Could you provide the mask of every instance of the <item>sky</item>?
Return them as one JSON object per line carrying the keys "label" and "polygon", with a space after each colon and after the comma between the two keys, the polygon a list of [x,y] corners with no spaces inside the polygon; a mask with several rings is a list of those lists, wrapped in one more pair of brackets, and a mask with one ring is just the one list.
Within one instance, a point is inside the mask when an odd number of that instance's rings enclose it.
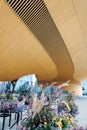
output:
{"label": "sky", "polygon": [[87,93],[87,80],[84,80],[82,83],[82,87],[84,87],[83,93]]}

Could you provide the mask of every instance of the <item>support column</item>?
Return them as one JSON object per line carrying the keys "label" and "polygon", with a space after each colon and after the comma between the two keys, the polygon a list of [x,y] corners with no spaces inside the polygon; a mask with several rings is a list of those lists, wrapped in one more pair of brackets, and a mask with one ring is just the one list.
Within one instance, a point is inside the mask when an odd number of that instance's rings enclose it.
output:
{"label": "support column", "polygon": [[72,91],[74,95],[75,94],[77,96],[82,96],[82,86],[80,85],[78,85],[70,83],[69,86],[62,87],[64,88],[64,89],[71,93]]}

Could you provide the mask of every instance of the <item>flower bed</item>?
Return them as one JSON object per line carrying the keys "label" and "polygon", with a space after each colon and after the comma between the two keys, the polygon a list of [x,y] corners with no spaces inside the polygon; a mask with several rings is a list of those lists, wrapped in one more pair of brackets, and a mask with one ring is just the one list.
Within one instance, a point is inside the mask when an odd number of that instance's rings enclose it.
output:
{"label": "flower bed", "polygon": [[[64,107],[63,111],[58,112],[55,110],[58,110],[56,106],[54,110],[52,105],[54,104],[57,105],[56,102],[52,102],[54,103],[52,104],[51,105],[49,101],[48,105],[46,105],[44,104],[43,106],[44,99],[44,95],[40,98],[42,99],[40,103],[39,107],[35,104],[39,101],[37,100],[34,105],[34,106],[36,105],[37,111],[34,107],[35,112],[34,110],[33,113],[30,117],[20,121],[17,127],[17,130],[84,130],[83,127],[78,126],[75,120],[75,118],[78,113],[78,108],[74,101],[73,96],[71,94],[67,93],[68,94],[64,96],[62,90],[63,100],[64,101],[60,100],[58,106],[59,108],[60,104],[64,104],[65,105],[61,107]],[[66,106],[67,109],[65,109]],[[34,100],[36,101],[36,99]]]}
{"label": "flower bed", "polygon": [[75,122],[73,117],[67,113],[68,114],[60,114],[57,116],[55,116],[55,113],[51,110],[49,105],[45,106],[44,105],[40,112],[35,115],[34,118],[31,117],[24,120],[22,120],[20,121],[18,127],[17,125],[17,130],[85,130],[81,128],[83,127],[79,127]]}

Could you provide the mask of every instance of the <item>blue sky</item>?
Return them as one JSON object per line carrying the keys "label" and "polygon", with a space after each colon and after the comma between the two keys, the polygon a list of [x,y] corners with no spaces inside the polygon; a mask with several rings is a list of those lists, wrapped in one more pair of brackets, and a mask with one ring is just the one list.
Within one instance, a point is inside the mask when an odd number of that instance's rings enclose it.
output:
{"label": "blue sky", "polygon": [[83,86],[85,90],[82,92],[86,92],[87,94],[87,80],[84,80],[82,84],[82,88]]}

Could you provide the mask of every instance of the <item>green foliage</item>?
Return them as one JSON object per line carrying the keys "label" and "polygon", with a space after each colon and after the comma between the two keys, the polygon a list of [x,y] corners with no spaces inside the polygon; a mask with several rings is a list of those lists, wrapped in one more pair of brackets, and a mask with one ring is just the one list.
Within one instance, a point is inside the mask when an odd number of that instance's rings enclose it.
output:
{"label": "green foliage", "polygon": [[63,127],[61,128],[69,128],[70,126],[70,122],[69,122],[65,119],[62,120],[62,125]]}
{"label": "green foliage", "polygon": [[8,93],[9,94],[6,94],[7,101],[8,99],[12,100],[13,99],[12,95]]}
{"label": "green foliage", "polygon": [[67,102],[70,108],[70,114],[74,117],[75,117],[79,114],[77,105],[76,105],[72,94],[67,94],[69,95],[65,96],[64,100]]}
{"label": "green foliage", "polygon": [[30,128],[30,130],[51,130],[51,127],[57,127],[59,126],[55,123],[57,122],[51,119],[54,117],[54,114],[51,110],[49,106],[49,105],[45,106],[44,106],[40,112],[36,114],[34,118],[32,119],[33,118],[29,118],[22,122],[22,126],[25,127],[26,127],[26,129]]}

